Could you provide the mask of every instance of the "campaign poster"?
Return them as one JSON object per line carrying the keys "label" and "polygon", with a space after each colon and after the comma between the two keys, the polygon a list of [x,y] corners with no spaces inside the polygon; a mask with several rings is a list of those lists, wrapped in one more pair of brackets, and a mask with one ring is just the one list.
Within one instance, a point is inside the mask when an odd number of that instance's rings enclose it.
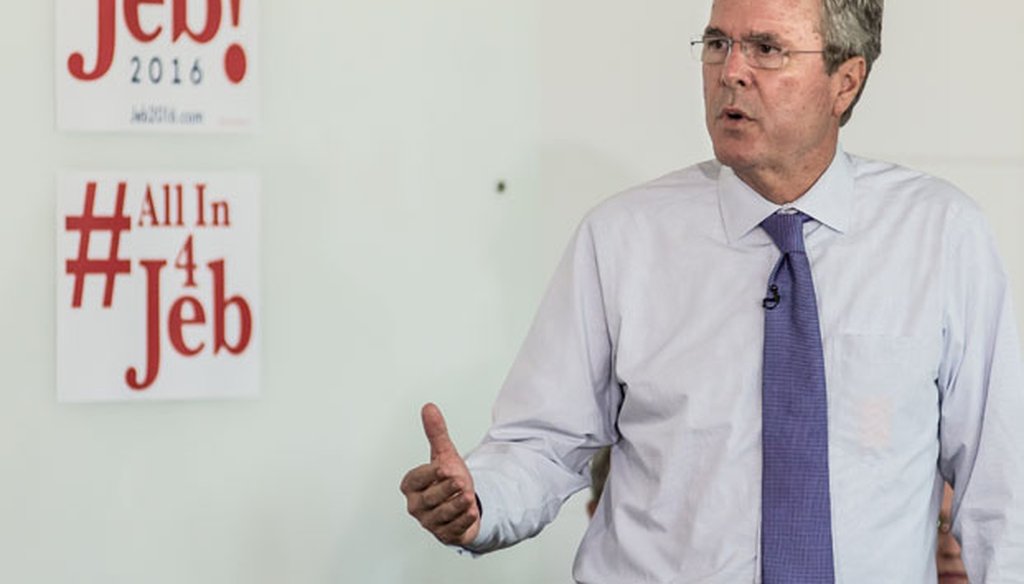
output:
{"label": "campaign poster", "polygon": [[236,173],[186,172],[163,173],[69,171],[60,174],[57,187],[56,295],[57,395],[60,402],[255,398],[259,395],[261,342],[259,246],[259,180],[255,175]]}
{"label": "campaign poster", "polygon": [[56,116],[58,130],[107,132],[254,132],[259,123],[257,18],[259,7],[257,0],[55,0]]}

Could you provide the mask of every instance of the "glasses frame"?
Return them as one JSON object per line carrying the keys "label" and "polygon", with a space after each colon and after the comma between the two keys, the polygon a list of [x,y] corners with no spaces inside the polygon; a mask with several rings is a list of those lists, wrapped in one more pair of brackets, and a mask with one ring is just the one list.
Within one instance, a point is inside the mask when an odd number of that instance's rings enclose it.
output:
{"label": "glasses frame", "polygon": [[[770,70],[778,70],[783,68],[788,64],[790,55],[797,54],[825,54],[825,50],[786,49],[767,40],[759,39],[738,40],[722,35],[701,35],[693,38],[690,43],[691,53],[695,60],[706,65],[719,65],[724,64],[732,53],[735,44],[740,44],[740,51],[749,65],[757,69]],[[767,66],[760,62],[759,57],[754,50],[757,45],[767,45],[779,50],[779,66]],[[708,41],[724,41],[727,45],[723,60],[716,62],[708,62],[704,60],[706,45]]]}

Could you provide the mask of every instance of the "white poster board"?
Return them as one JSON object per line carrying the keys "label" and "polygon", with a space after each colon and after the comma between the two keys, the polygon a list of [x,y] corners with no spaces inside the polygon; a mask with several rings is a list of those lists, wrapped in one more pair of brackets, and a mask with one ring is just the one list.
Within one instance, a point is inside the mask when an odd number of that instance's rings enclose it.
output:
{"label": "white poster board", "polygon": [[58,178],[57,223],[57,292],[56,296],[58,401],[66,402],[157,399],[245,398],[258,396],[260,382],[259,181],[255,175],[214,173],[157,173],[65,172]]}
{"label": "white poster board", "polygon": [[257,0],[56,0],[56,117],[59,130],[88,131],[232,132],[255,130],[259,121],[257,17],[259,5]]}

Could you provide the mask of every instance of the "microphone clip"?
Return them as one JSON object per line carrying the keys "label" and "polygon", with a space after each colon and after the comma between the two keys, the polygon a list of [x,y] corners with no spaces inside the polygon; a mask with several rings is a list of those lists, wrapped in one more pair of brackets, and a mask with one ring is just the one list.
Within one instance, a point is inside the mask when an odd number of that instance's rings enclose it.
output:
{"label": "microphone clip", "polygon": [[763,309],[771,310],[777,307],[780,302],[780,296],[778,286],[772,283],[769,288],[770,296],[764,298],[762,302]]}

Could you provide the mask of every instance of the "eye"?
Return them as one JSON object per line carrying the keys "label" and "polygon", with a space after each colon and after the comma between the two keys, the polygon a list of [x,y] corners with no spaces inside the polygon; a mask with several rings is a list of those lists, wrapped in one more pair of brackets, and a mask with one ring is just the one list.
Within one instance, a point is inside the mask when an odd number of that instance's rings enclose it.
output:
{"label": "eye", "polygon": [[763,56],[771,56],[776,55],[781,53],[781,48],[771,44],[767,43],[757,43],[755,46],[758,55]]}
{"label": "eye", "polygon": [[704,44],[707,50],[714,52],[723,52],[727,50],[728,46],[728,42],[726,39],[718,37],[709,37],[704,39]]}

